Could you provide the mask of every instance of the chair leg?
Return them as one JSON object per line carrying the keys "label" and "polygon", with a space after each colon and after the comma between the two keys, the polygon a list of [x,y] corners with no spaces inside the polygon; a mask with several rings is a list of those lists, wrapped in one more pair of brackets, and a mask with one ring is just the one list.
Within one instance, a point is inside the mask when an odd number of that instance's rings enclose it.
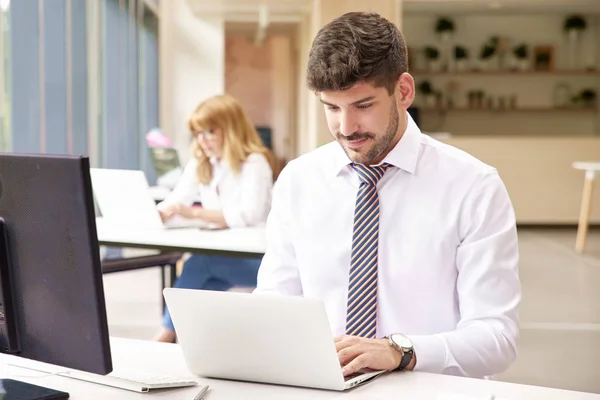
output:
{"label": "chair leg", "polygon": [[165,301],[163,293],[164,288],[165,290],[166,284],[165,269],[165,265],[161,265],[161,290],[160,294],[162,302],[162,308],[161,313],[162,315],[162,310],[164,310],[166,304]]}
{"label": "chair leg", "polygon": [[589,218],[591,211],[592,197],[593,193],[594,173],[588,171],[585,178],[581,204],[576,243],[576,252],[580,254],[584,252],[588,232]]}
{"label": "chair leg", "polygon": [[170,286],[173,287],[177,278],[177,268],[176,264],[173,264],[169,266],[170,268]]}

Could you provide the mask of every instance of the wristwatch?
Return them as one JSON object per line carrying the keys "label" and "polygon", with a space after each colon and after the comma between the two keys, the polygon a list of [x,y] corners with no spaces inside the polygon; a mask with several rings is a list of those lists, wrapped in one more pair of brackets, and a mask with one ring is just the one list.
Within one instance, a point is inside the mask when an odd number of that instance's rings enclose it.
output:
{"label": "wristwatch", "polygon": [[413,357],[414,351],[412,342],[409,338],[404,335],[398,333],[394,333],[389,336],[385,336],[388,340],[391,347],[396,350],[400,352],[402,356],[399,366],[395,370],[397,371],[402,370],[408,366],[411,361]]}

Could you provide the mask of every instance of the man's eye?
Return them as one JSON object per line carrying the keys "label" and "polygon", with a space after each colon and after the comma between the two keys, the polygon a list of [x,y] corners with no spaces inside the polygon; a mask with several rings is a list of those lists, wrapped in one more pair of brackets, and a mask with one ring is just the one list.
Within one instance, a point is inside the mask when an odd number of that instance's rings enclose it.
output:
{"label": "man's eye", "polygon": [[372,104],[364,104],[358,105],[358,108],[361,109],[366,109],[370,107],[371,107]]}
{"label": "man's eye", "polygon": [[333,111],[339,110],[338,109],[338,107],[336,106],[327,106],[328,110]]}

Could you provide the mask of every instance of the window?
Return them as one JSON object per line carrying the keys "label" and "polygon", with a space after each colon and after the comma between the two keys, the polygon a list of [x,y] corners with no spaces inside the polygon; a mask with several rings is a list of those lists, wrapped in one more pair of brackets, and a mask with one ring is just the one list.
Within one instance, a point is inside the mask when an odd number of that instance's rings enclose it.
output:
{"label": "window", "polygon": [[101,121],[98,134],[98,140],[102,162],[101,165],[108,168],[143,169],[148,173],[151,171],[148,151],[145,140],[145,132],[158,125],[158,21],[156,16],[150,11],[142,0],[104,0],[102,9],[101,60]]}
{"label": "window", "polygon": [[10,151],[11,147],[10,128],[10,115],[11,108],[10,91],[10,22],[9,9],[5,10],[0,10],[0,151]]}

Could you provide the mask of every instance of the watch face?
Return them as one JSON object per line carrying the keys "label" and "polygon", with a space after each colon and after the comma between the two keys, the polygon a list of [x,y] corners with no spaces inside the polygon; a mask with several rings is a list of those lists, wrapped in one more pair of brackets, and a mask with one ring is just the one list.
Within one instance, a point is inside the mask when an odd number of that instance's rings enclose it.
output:
{"label": "watch face", "polygon": [[412,348],[413,346],[412,342],[405,336],[400,334],[392,334],[392,340],[399,346],[403,348]]}

